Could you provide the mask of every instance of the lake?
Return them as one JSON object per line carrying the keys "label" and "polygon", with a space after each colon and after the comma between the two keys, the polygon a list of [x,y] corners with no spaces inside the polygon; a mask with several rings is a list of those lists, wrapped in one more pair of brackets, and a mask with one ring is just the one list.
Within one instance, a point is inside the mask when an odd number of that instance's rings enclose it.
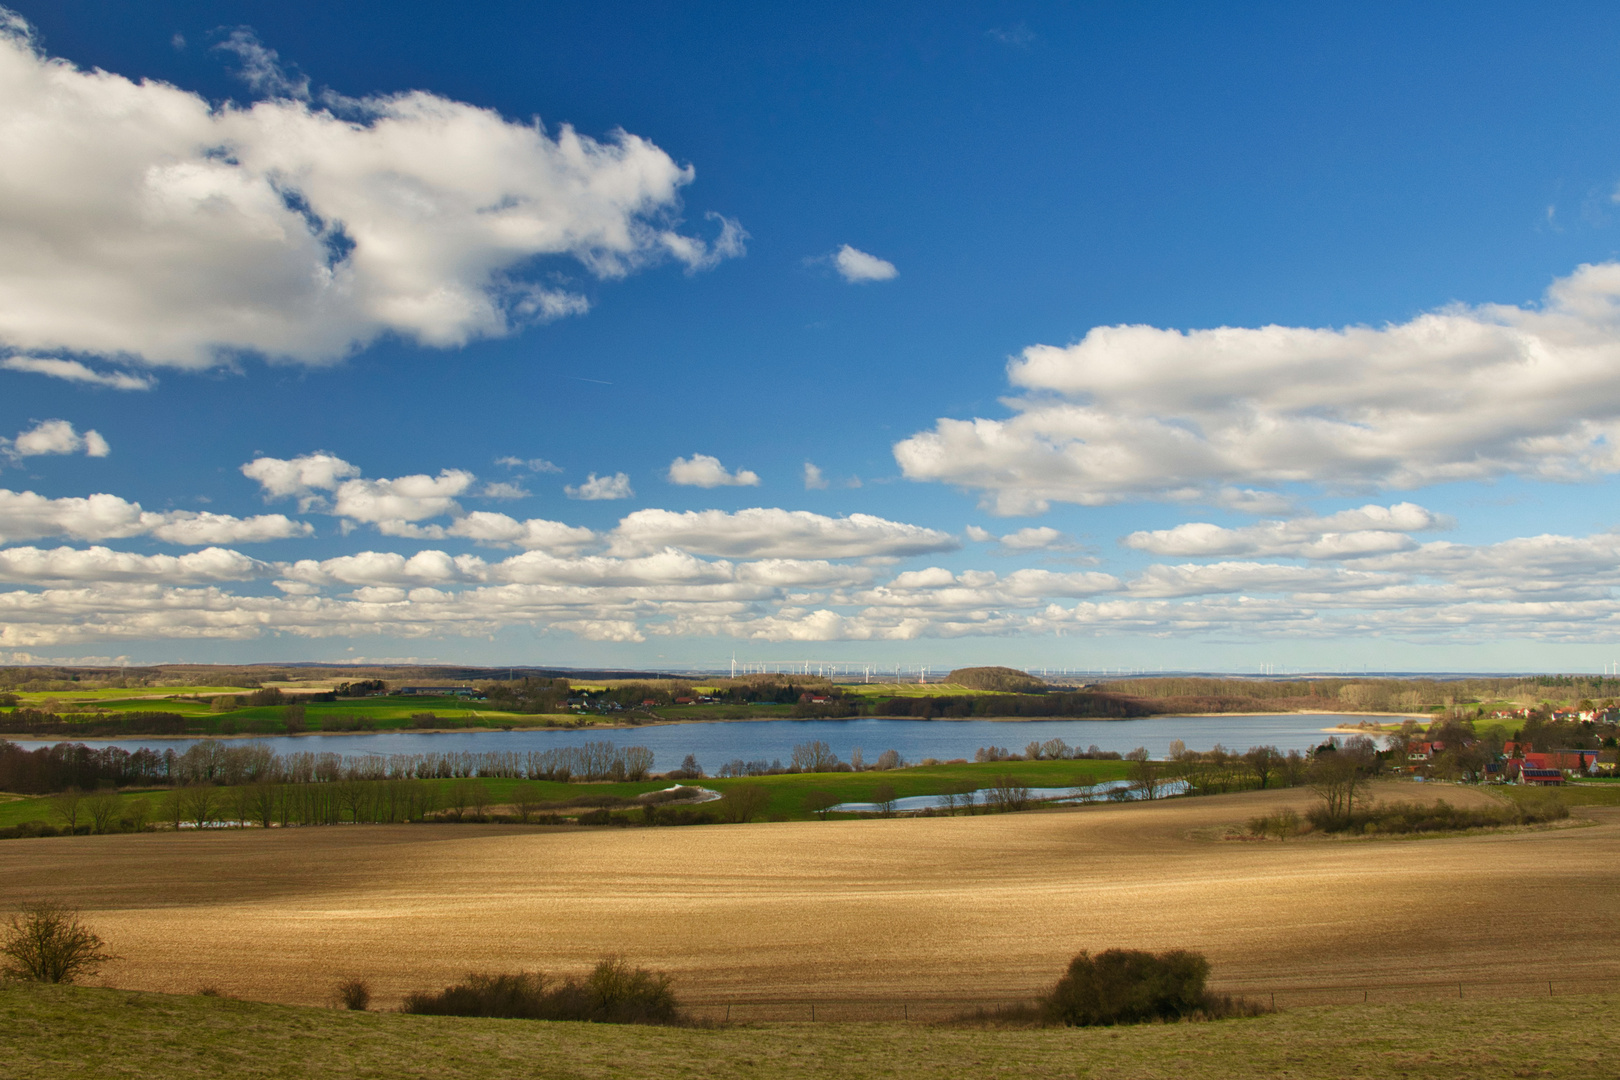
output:
{"label": "lake", "polygon": [[[1332,714],[1272,714],[1201,717],[1156,717],[1128,720],[1059,719],[1022,721],[885,719],[739,721],[663,725],[601,731],[557,730],[428,733],[388,732],[292,737],[265,737],[259,740],[278,752],[334,752],[344,754],[391,754],[541,750],[605,740],[620,746],[642,745],[654,751],[656,771],[678,768],[686,754],[693,754],[710,775],[732,759],[789,761],[794,745],[817,740],[828,743],[841,760],[848,762],[853,749],[860,748],[868,765],[889,748],[913,764],[925,758],[972,760],[977,748],[995,745],[1020,754],[1028,742],[1060,738],[1080,750],[1093,745],[1123,754],[1142,746],[1155,758],[1166,757],[1171,741],[1180,739],[1192,750],[1207,750],[1217,743],[1237,752],[1259,744],[1302,752],[1325,741],[1324,729],[1343,723],[1353,724],[1367,717]],[[135,738],[131,739],[82,740],[89,745],[184,750],[196,739]],[[55,740],[12,738],[13,743],[45,745]]]}

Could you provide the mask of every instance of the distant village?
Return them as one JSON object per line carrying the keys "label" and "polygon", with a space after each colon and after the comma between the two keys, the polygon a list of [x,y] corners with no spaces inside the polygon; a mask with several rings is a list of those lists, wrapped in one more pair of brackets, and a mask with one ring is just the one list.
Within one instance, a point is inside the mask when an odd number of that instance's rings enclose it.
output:
{"label": "distant village", "polygon": [[[1451,736],[1451,744],[1444,738],[1410,741],[1407,746],[1407,771],[1421,777],[1427,774],[1448,750],[1459,751],[1466,749],[1481,758],[1478,780],[1556,787],[1573,778],[1615,775],[1620,769],[1620,750],[1615,747],[1535,750],[1525,741],[1506,740],[1499,751],[1491,751],[1484,742],[1459,733]],[[1544,714],[1549,723],[1615,724],[1620,718],[1620,709],[1554,709]],[[1528,721],[1539,714],[1534,708],[1491,712],[1489,719]]]}

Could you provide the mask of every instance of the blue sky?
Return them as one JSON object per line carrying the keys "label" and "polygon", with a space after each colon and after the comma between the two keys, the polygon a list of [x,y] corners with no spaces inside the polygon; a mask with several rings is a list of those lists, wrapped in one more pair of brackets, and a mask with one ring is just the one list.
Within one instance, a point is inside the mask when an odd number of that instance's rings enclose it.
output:
{"label": "blue sky", "polygon": [[0,451],[0,661],[125,657],[134,662],[417,658],[492,664],[715,665],[737,657],[1186,669],[1599,670],[1620,656],[1620,541],[1614,496],[1620,464],[1619,14],[1607,6],[1205,5],[820,5],[795,13],[744,5],[122,5],[60,2],[15,6],[0,58]]}

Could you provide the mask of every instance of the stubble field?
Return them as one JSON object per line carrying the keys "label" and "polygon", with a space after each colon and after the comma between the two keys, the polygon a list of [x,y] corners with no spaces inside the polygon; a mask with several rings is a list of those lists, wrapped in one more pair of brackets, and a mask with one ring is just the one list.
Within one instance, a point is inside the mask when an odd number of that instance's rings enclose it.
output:
{"label": "stubble field", "polygon": [[[122,958],[100,980],[124,988],[188,993],[206,985],[243,998],[318,1005],[345,976],[369,979],[382,1006],[476,970],[578,971],[609,951],[674,974],[683,997],[700,1002],[796,1001],[997,1001],[1032,996],[1082,947],[1198,948],[1210,957],[1219,989],[1306,999],[1302,987],[1368,987],[1374,1004],[1393,984],[1466,982],[1468,994],[1528,993],[1552,978],[1560,991],[1593,990],[1613,979],[1620,928],[1620,812],[1588,807],[1574,827],[1412,840],[1237,842],[1213,839],[1226,826],[1309,798],[1290,790],[1045,813],[653,829],[550,829],[509,826],[387,826],[143,834],[14,841],[0,845],[0,907],[42,897],[77,904]],[[1445,792],[1455,803],[1491,798],[1461,789]]]}

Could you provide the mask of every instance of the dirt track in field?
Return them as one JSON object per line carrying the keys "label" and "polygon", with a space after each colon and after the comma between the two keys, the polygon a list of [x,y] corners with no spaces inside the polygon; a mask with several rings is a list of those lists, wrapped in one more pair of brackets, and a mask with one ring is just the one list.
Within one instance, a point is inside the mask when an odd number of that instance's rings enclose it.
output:
{"label": "dirt track in field", "polygon": [[[186,992],[205,986],[257,1000],[321,1003],[342,976],[369,978],[383,1004],[474,970],[576,970],[609,951],[674,972],[684,993],[699,998],[1019,997],[1049,983],[1074,951],[1119,946],[1203,949],[1223,987],[1239,989],[1479,978],[1503,971],[1526,978],[1612,977],[1620,967],[1620,812],[1579,808],[1595,825],[1409,841],[1219,842],[1208,835],[1256,814],[1310,801],[1297,790],[1072,811],[972,817],[646,829],[541,830],[504,826],[378,826],[23,840],[0,843],[0,906],[46,896],[77,904],[123,958],[103,975],[116,986]],[[1447,791],[1454,803],[1490,798],[1482,792]]]}

